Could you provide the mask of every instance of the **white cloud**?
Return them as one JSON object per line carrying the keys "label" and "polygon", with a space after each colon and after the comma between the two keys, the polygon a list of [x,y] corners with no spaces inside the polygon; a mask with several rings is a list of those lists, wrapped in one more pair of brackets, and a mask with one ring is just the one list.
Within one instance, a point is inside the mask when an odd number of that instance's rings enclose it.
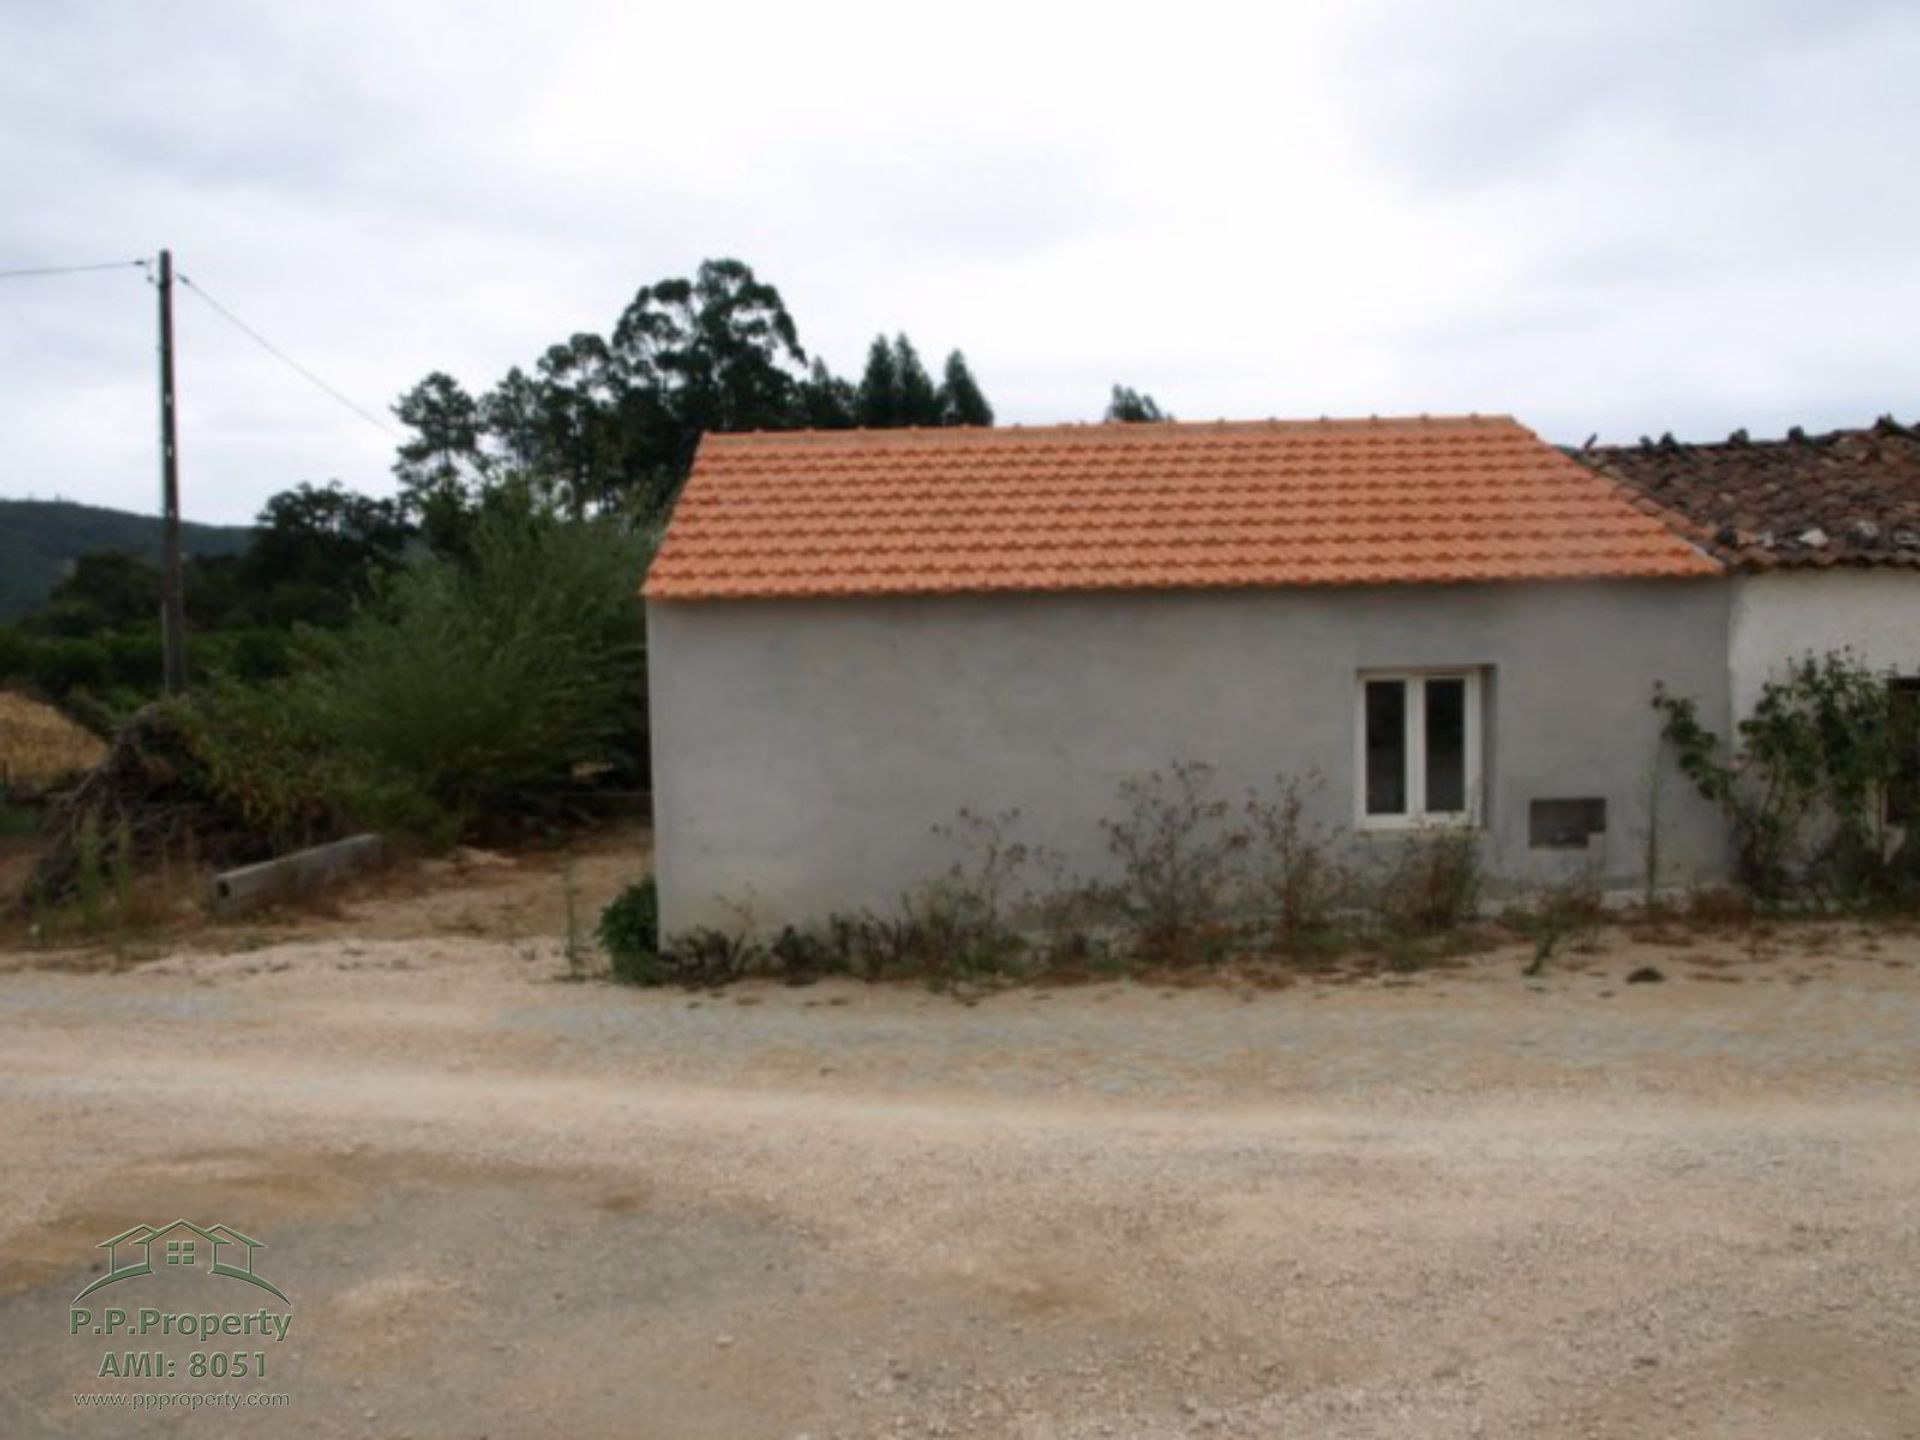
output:
{"label": "white cloud", "polygon": [[[0,44],[15,62],[0,102],[0,267],[176,250],[181,268],[322,374],[377,411],[428,369],[446,368],[477,389],[574,330],[608,328],[635,288],[720,253],[745,258],[785,293],[808,347],[850,371],[875,331],[906,330],[931,360],[961,346],[1006,420],[1091,419],[1114,380],[1146,387],[1182,416],[1509,409],[1557,439],[1859,422],[1887,409],[1913,414],[1909,353],[1920,291],[1907,257],[1920,191],[1903,146],[1920,121],[1920,15],[1893,4],[1337,4],[1129,8],[1044,5],[637,7],[615,4],[258,7],[188,4],[0,11]],[[151,295],[131,273],[0,284],[0,488],[150,508],[155,484]],[[190,514],[232,521],[301,478],[384,485],[389,444],[182,296],[183,447]]]}

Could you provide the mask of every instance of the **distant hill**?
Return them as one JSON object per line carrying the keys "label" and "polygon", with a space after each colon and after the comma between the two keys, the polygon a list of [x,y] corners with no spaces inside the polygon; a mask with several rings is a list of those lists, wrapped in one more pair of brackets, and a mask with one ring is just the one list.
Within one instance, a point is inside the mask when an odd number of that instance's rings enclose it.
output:
{"label": "distant hill", "polygon": [[[158,563],[162,539],[161,518],[60,500],[0,500],[0,622],[10,621],[39,607],[75,558],[95,550],[131,551]],[[253,531],[248,527],[223,527],[184,522],[183,547],[188,556],[237,553],[245,548]]]}

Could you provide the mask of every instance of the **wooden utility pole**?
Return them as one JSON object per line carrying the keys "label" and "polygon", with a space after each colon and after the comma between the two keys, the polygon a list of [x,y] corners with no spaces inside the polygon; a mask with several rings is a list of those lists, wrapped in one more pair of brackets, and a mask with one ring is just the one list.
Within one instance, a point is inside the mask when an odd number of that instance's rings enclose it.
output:
{"label": "wooden utility pole", "polygon": [[161,447],[164,527],[162,622],[164,682],[168,694],[183,693],[187,685],[187,667],[178,472],[173,327],[173,275],[171,250],[161,249],[158,267]]}

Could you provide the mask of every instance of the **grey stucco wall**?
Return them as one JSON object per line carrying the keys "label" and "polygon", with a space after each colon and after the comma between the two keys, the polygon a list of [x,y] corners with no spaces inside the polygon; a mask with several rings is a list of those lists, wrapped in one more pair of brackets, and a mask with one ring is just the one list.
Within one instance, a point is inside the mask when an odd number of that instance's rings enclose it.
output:
{"label": "grey stucco wall", "polygon": [[[964,806],[983,812],[1019,807],[1024,838],[1054,846],[1082,876],[1110,872],[1100,818],[1115,814],[1118,782],[1186,758],[1214,764],[1223,793],[1236,796],[1282,771],[1323,775],[1319,819],[1353,833],[1356,684],[1361,669],[1450,665],[1487,667],[1484,783],[1489,871],[1510,882],[1549,879],[1590,864],[1612,885],[1639,882],[1658,727],[1648,699],[1656,679],[1700,700],[1705,721],[1724,730],[1727,705],[1727,586],[1716,579],[1267,591],[779,601],[658,602],[648,605],[657,867],[666,933],[733,919],[724,901],[748,901],[763,924],[891,903],[906,888],[945,870],[957,851],[931,830]],[[1667,882],[1720,874],[1726,852],[1719,818],[1670,772],[1660,802]],[[1528,849],[1527,806],[1531,798],[1604,796],[1609,825],[1586,854]],[[1352,840],[1362,850],[1394,842],[1370,834]]]}
{"label": "grey stucco wall", "polygon": [[1846,649],[1867,666],[1904,675],[1920,675],[1920,572],[1896,567],[1837,566],[1829,569],[1791,569],[1733,576],[1729,620],[1732,713],[1738,718],[1748,717],[1768,680],[1780,677],[1787,663]]}

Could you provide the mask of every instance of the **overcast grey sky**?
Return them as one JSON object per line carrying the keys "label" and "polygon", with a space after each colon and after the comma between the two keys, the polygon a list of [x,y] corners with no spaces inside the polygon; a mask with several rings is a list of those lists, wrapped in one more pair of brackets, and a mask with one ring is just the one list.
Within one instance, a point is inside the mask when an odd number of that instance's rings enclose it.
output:
{"label": "overcast grey sky", "polygon": [[[782,290],[809,350],[855,372],[875,331],[905,330],[931,359],[962,347],[1005,422],[1095,419],[1113,381],[1145,387],[1182,418],[1505,410],[1557,441],[1862,423],[1881,413],[1918,414],[1920,6],[1860,1],[1208,5],[674,5],[336,0],[324,5],[1,3],[0,268],[129,258],[171,244],[183,272],[375,413],[431,368],[448,369],[476,392],[576,329],[607,330],[637,287],[723,254],[743,258]],[[152,291],[131,271],[0,283],[0,489],[150,510],[156,503]],[[306,478],[386,489],[392,442],[288,373],[186,294],[179,304],[184,483],[191,518],[245,521],[268,495]]]}

